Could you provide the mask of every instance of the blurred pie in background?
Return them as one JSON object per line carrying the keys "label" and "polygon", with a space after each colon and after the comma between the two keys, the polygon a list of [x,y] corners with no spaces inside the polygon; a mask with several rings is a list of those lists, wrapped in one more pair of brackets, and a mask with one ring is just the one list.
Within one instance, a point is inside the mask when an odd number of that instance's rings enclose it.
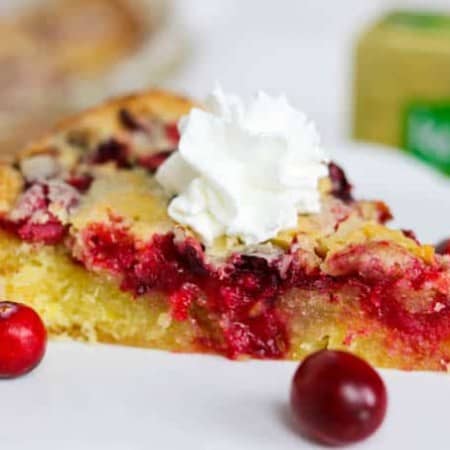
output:
{"label": "blurred pie in background", "polygon": [[180,29],[172,20],[170,4],[167,0],[42,0],[29,2],[18,12],[2,18],[0,22],[0,141],[0,156],[11,154],[35,136],[45,132],[49,125],[63,115],[98,102],[103,98],[125,90],[140,89],[159,81],[181,56]]}

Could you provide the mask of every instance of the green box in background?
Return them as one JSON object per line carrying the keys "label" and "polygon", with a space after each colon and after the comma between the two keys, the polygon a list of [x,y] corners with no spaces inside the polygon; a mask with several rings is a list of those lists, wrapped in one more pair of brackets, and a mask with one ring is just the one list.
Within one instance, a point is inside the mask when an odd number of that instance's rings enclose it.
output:
{"label": "green box in background", "polygon": [[356,139],[381,143],[402,148],[444,172],[450,175],[450,15],[418,12],[393,12],[366,31],[359,40],[356,53],[354,99],[354,121],[353,134]]}

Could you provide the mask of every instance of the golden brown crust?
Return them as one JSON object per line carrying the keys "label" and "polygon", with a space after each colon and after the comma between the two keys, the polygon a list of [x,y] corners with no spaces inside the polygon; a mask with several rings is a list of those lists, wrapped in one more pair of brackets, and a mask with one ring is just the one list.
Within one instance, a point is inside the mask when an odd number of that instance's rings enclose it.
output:
{"label": "golden brown crust", "polygon": [[[60,150],[66,145],[67,137],[76,135],[85,139],[92,140],[89,145],[94,147],[104,139],[120,136],[124,128],[119,117],[119,111],[125,110],[135,117],[161,120],[174,123],[197,104],[185,97],[161,90],[150,90],[145,92],[113,98],[100,105],[68,118],[59,123],[52,132],[28,146],[18,156],[19,162],[31,156],[46,153],[53,154],[56,147]],[[336,232],[336,212],[340,210],[341,222],[350,224],[349,228],[359,240],[371,240],[367,233],[361,230],[379,222],[379,202],[356,202],[350,207],[329,195],[330,183],[327,178],[321,181],[324,208],[320,215],[300,217],[297,229],[280,233],[272,242],[282,248],[289,248],[295,235],[308,236],[313,246],[323,248],[324,254],[333,249],[323,236],[334,236]],[[432,248],[420,246],[399,232],[389,234],[390,239],[411,250],[427,261],[433,261]],[[97,203],[90,201],[96,191],[94,188],[85,203],[91,206],[87,217],[95,216],[101,209],[97,206],[105,204],[105,198],[101,201],[97,198],[93,198]],[[128,210],[134,203],[128,198],[123,204],[127,208],[122,208],[117,196],[116,201],[110,203],[110,207],[117,211]],[[232,240],[222,251],[217,251],[217,245],[210,251],[227,254],[237,246]],[[118,172],[109,191],[114,192],[120,185]],[[145,232],[156,227],[152,220],[147,219],[149,227],[144,227]],[[154,216],[160,216],[159,212],[161,205],[153,206]],[[172,223],[168,220],[164,220],[164,229]],[[74,216],[74,221],[79,225],[80,217]],[[125,183],[128,190],[134,183]],[[138,190],[135,190],[135,197],[139,200]],[[380,226],[381,231],[386,229]]]}
{"label": "golden brown crust", "polygon": [[[164,91],[158,90],[150,90],[143,93],[123,96],[106,101],[105,103],[63,120],[50,132],[41,138],[31,143],[16,156],[16,161],[21,169],[25,160],[33,156],[48,154],[53,157],[58,154],[70,165],[74,164],[79,154],[79,149],[71,147],[68,143],[70,137],[92,137],[90,146],[95,148],[103,138],[107,139],[112,136],[120,136],[124,129],[119,117],[120,110],[126,110],[134,116],[160,120],[173,123],[192,108],[194,103],[187,98]],[[0,163],[0,214],[6,214],[14,205],[24,186],[22,174],[9,163]]]}
{"label": "golden brown crust", "polygon": [[41,138],[33,142],[20,152],[18,154],[18,160],[36,154],[47,153],[51,150],[55,136],[59,134],[67,133],[77,129],[81,130],[85,128],[98,131],[102,129],[111,133],[119,131],[121,127],[118,121],[118,113],[122,108],[134,114],[158,118],[164,121],[175,121],[188,112],[196,103],[185,97],[161,90],[152,89],[146,92],[122,96],[111,99],[100,105],[86,110],[81,113],[65,119],[55,126],[53,130]]}
{"label": "golden brown crust", "polygon": [[90,124],[96,122],[112,122],[117,127],[117,112],[122,109],[126,109],[132,113],[147,116],[153,116],[164,121],[172,121],[176,120],[188,112],[196,104],[188,98],[170,92],[156,89],[152,89],[145,92],[126,95],[113,98],[98,106],[88,109],[81,113],[73,116],[62,121],[55,127],[55,131],[62,132],[87,122]]}
{"label": "golden brown crust", "polygon": [[[120,110],[127,110],[133,117],[160,120],[173,123],[188,112],[196,104],[188,98],[160,90],[150,90],[145,92],[113,98],[100,105],[68,118],[59,123],[52,132],[28,146],[18,155],[19,163],[30,156],[46,153],[51,154],[64,148],[67,144],[68,136],[76,136],[91,141],[88,146],[94,147],[104,140],[113,137],[120,137],[124,127],[120,119]],[[323,209],[320,215],[300,217],[297,229],[280,233],[272,242],[282,248],[289,248],[295,235],[307,236],[314,247],[323,248],[323,254],[333,249],[329,236],[336,236],[336,216],[337,212],[344,228],[347,223],[350,231],[354,231],[351,238],[347,236],[344,242],[370,240],[369,232],[362,231],[379,221],[379,202],[356,202],[349,206],[329,195],[330,183],[326,178],[321,184],[323,199]],[[137,215],[130,213],[130,205],[137,203],[130,200],[128,191],[135,184],[128,182],[123,184],[127,189],[126,201],[120,203],[117,196],[114,201],[106,202],[106,197],[99,199],[94,196],[95,189],[88,195],[84,204],[90,207],[86,218],[97,217],[98,211],[104,211],[99,206],[106,204],[117,213],[127,211],[126,218]],[[427,261],[433,261],[433,250],[428,247],[422,252],[423,248],[399,232],[389,234],[390,239],[418,254],[418,256]],[[121,186],[119,173],[115,173],[109,192],[113,192]],[[158,212],[165,206],[161,200],[158,209],[154,204],[152,210],[156,218],[162,215]],[[145,232],[155,228],[152,218],[146,218],[147,227],[143,227]],[[228,254],[232,249],[236,249],[236,243],[231,241],[231,250],[227,244],[221,253]],[[85,215],[73,216],[73,221],[80,225],[81,216],[85,219]],[[142,200],[137,193],[140,189],[134,189],[134,198]],[[165,218],[164,229],[172,223]],[[73,149],[65,154],[73,155]],[[386,230],[381,225],[379,230]],[[138,180],[140,175],[135,173]],[[327,236],[328,241],[323,237]]]}

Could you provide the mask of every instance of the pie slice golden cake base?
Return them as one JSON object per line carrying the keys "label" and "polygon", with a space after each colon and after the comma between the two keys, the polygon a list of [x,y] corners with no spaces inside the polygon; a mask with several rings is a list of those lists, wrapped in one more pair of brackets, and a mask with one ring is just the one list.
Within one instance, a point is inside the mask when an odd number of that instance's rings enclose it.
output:
{"label": "pie slice golden cake base", "polygon": [[450,355],[450,257],[436,254],[434,248],[419,244],[412,234],[387,228],[384,223],[391,215],[382,202],[354,201],[343,171],[331,164],[329,177],[321,180],[322,210],[319,214],[299,216],[297,229],[285,231],[269,242],[249,247],[230,237],[219,238],[212,246],[204,246],[192,231],[173,222],[166,213],[169,199],[153,179],[156,168],[177,146],[176,120],[193,106],[189,100],[167,93],[155,91],[112,101],[65,122],[52,133],[19,153],[16,165],[1,165],[0,200],[1,221],[0,242],[0,283],[3,298],[29,304],[41,314],[52,336],[66,336],[92,342],[96,341],[188,352],[214,352],[233,358],[298,359],[319,348],[337,348],[355,352],[378,366],[408,369],[446,370]]}

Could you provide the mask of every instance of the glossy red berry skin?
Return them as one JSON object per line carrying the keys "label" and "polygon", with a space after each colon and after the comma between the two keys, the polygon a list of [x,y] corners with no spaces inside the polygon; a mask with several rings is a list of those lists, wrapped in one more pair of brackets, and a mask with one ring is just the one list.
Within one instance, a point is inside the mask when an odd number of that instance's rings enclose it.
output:
{"label": "glossy red berry skin", "polygon": [[0,304],[0,378],[14,378],[22,375],[30,371],[39,364],[45,354],[47,335],[45,327],[40,317],[34,310],[27,306],[22,304],[11,302],[2,301]]}
{"label": "glossy red berry skin", "polygon": [[385,416],[387,404],[387,395],[385,385],[376,371],[363,360],[349,353],[339,351],[323,350],[308,356],[296,371],[291,388],[291,406],[301,432],[305,436],[310,439],[323,444],[334,446],[350,444],[365,439],[379,428]]}

